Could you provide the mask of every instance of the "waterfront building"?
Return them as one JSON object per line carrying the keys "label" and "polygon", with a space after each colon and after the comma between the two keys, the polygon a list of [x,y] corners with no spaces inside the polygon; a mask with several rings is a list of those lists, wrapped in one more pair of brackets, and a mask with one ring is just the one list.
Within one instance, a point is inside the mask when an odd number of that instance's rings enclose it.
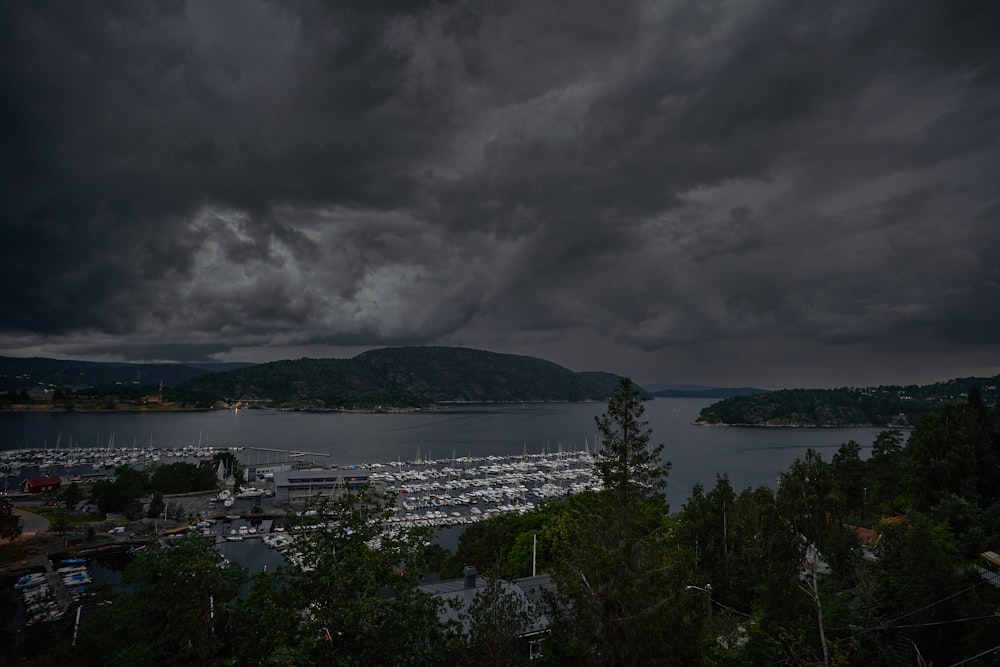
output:
{"label": "waterfront building", "polygon": [[335,498],[345,491],[359,491],[369,483],[370,474],[367,469],[344,469],[281,470],[273,473],[275,495],[274,502],[279,505],[299,505],[311,498],[322,497]]}

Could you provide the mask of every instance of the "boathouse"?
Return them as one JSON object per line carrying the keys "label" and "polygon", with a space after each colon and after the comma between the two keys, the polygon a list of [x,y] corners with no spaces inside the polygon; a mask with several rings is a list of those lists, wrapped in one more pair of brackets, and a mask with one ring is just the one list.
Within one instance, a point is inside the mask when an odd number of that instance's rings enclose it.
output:
{"label": "boathouse", "polygon": [[58,490],[61,485],[61,477],[54,475],[29,478],[22,481],[20,485],[20,491],[23,493],[43,493]]}

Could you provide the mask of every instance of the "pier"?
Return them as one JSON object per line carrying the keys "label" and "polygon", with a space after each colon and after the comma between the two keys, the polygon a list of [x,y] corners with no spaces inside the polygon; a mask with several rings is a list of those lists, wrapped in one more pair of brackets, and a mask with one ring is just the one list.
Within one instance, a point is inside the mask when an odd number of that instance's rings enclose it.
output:
{"label": "pier", "polygon": [[271,448],[255,446],[249,446],[239,448],[251,451],[255,451],[274,452],[286,454],[289,457],[300,457],[304,456],[317,457],[331,457],[330,453],[309,452],[300,450],[294,450]]}

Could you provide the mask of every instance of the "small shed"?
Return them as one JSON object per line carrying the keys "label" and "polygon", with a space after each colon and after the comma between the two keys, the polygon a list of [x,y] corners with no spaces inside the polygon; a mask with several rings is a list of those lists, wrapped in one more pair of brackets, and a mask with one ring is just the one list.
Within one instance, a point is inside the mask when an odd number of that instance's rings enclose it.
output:
{"label": "small shed", "polygon": [[59,489],[61,484],[61,478],[56,475],[48,475],[39,477],[27,478],[22,481],[20,485],[20,489],[22,493],[42,493],[54,491]]}
{"label": "small shed", "polygon": [[83,544],[87,542],[87,537],[85,533],[76,533],[72,534],[65,535],[64,542],[65,546],[74,546]]}

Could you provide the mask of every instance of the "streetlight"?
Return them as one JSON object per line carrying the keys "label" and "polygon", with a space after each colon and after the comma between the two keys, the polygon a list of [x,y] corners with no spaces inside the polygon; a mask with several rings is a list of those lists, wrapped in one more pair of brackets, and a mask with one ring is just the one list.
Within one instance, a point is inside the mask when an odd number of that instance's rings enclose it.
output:
{"label": "streetlight", "polygon": [[688,590],[697,590],[706,593],[706,606],[708,618],[708,625],[711,626],[712,622],[712,601],[711,597],[712,593],[712,586],[709,582],[704,588],[698,586],[690,585],[684,586]]}

